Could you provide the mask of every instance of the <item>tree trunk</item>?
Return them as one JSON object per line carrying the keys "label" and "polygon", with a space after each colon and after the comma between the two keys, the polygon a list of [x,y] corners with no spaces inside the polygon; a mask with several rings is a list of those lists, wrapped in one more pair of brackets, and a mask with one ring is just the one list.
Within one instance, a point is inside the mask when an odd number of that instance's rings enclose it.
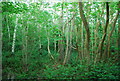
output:
{"label": "tree trunk", "polygon": [[[65,65],[68,62],[68,56],[70,56],[68,55],[69,54],[69,35],[71,34],[69,33],[70,32],[70,25],[69,25],[69,21],[67,20],[68,24],[67,23],[65,28],[65,36],[66,36],[66,50],[65,50],[65,56],[64,57],[63,65]],[[66,11],[68,16],[68,9]],[[68,18],[67,18],[68,19]]]}
{"label": "tree trunk", "polygon": [[104,50],[102,50],[104,42],[106,37],[108,24],[109,24],[109,5],[107,1],[106,3],[106,24],[104,30],[104,35],[103,33],[102,39],[98,47],[98,56],[100,56],[99,61],[102,57],[102,51]]}
{"label": "tree trunk", "polygon": [[14,30],[13,40],[12,47],[12,52],[14,55],[15,45],[16,35],[17,25],[18,19],[16,17],[16,24]]}
{"label": "tree trunk", "polygon": [[[98,27],[100,26],[100,22],[101,21],[97,20],[96,27],[94,31],[95,35],[94,33],[95,42],[94,46],[95,50],[94,48],[95,51],[93,53],[95,54],[98,46],[98,34],[99,36],[98,31]],[[94,62],[96,62],[96,56],[98,55],[95,55],[94,59],[95,59]]]}
{"label": "tree trunk", "polygon": [[87,63],[91,62],[90,61],[89,49],[90,39],[90,34],[89,27],[88,23],[84,14],[82,2],[79,2],[79,6],[80,16],[83,22],[86,32],[86,36],[85,49],[86,51],[85,56],[87,60]]}
{"label": "tree trunk", "polygon": [[[56,40],[54,38],[54,51],[56,52],[57,45],[56,44]],[[56,36],[55,37],[56,39]]]}
{"label": "tree trunk", "polygon": [[[64,43],[63,45],[64,40],[62,39],[58,41],[58,47],[59,59],[58,57],[59,62],[63,63],[62,62],[63,58],[64,60]],[[62,35],[64,32],[63,19],[63,4],[65,3],[62,3],[61,8],[61,12],[60,25],[61,23],[60,28],[61,34],[58,35],[60,36],[58,37],[63,38],[63,35]]]}
{"label": "tree trunk", "polygon": [[68,51],[69,47],[68,48],[69,44],[69,38],[67,34],[66,39],[66,50],[65,57],[63,63],[63,65],[66,64],[68,55]]}
{"label": "tree trunk", "polygon": [[[120,59],[120,24],[117,26],[119,27],[118,30],[118,62]],[[118,23],[120,23],[120,0],[118,4],[118,10],[119,8],[118,13],[119,13],[118,18]],[[119,64],[120,66],[120,61]]]}
{"label": "tree trunk", "polygon": [[[2,81],[2,12],[1,14],[2,10],[2,6],[0,9],[0,80]],[[2,4],[1,2],[0,4]]]}
{"label": "tree trunk", "polygon": [[48,48],[48,53],[53,60],[54,60],[54,58],[51,53],[50,50],[49,44],[50,45],[49,37],[47,37],[48,43],[47,50]]}
{"label": "tree trunk", "polygon": [[[74,17],[76,13],[73,11],[72,14],[73,15],[72,19],[70,23],[70,27],[68,32],[70,32],[69,35],[69,39],[70,37],[69,42],[69,48],[67,61],[68,63],[70,60],[70,59],[72,48],[72,44],[73,34],[74,22]],[[73,10],[75,7],[76,6],[73,6]],[[69,24],[69,21],[68,22]]]}
{"label": "tree trunk", "polygon": [[112,30],[108,36],[108,45],[107,46],[108,50],[107,57],[110,57],[110,40],[112,35],[115,28],[116,23],[119,13],[118,11],[117,14],[115,18],[113,23]]}
{"label": "tree trunk", "polygon": [[9,43],[10,41],[10,29],[8,23],[9,23],[8,20],[7,15],[6,17],[7,27],[8,31]]}
{"label": "tree trunk", "polygon": [[23,33],[22,38],[22,54],[23,52],[22,56],[23,60],[22,58],[23,62],[22,60],[23,64],[23,69],[26,73],[28,70],[28,64],[27,66],[28,62],[28,29],[27,22],[24,23],[24,21],[22,21],[23,25],[22,28],[23,26],[22,35]]}

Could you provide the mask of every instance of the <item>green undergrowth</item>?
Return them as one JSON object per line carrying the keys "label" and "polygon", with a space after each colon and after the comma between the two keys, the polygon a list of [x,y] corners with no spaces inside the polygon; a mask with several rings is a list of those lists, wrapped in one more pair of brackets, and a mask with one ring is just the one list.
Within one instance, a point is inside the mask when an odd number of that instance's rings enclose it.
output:
{"label": "green undergrowth", "polygon": [[[119,67],[117,63],[113,64],[102,62],[94,64],[87,65],[83,64],[79,63],[81,62],[76,62],[74,58],[70,63],[63,65],[58,62],[54,63],[56,62],[54,60],[50,60],[50,57],[43,55],[42,57],[34,56],[36,57],[31,57],[30,61],[29,59],[27,64],[28,65],[26,65],[19,60],[21,60],[20,56],[13,59],[13,57],[12,57],[7,60],[3,60],[3,63],[6,65],[3,65],[3,79],[7,79],[9,74],[10,77],[14,76],[15,79],[35,79],[39,78],[44,79],[119,79],[120,74]],[[6,58],[6,56],[2,57],[5,58]]]}
{"label": "green undergrowth", "polygon": [[[120,72],[119,70],[119,66],[117,65],[111,65],[111,66],[106,64],[100,63],[99,64],[88,66],[83,65],[79,64],[75,65],[74,66],[70,64],[64,65],[60,65],[53,67],[52,65],[50,66],[46,66],[46,70],[45,68],[44,71],[43,75],[50,79],[54,79],[52,78],[57,79],[119,79]],[[89,67],[89,71],[88,69]]]}

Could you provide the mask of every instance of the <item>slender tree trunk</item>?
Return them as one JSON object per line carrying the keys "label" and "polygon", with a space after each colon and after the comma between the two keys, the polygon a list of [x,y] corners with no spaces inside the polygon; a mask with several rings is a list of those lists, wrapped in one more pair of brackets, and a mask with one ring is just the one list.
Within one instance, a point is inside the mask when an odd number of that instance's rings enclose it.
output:
{"label": "slender tree trunk", "polygon": [[112,35],[115,28],[116,23],[119,13],[118,11],[117,14],[115,18],[113,23],[112,30],[108,36],[108,45],[107,46],[108,50],[107,57],[110,57],[110,40]]}
{"label": "slender tree trunk", "polygon": [[[117,26],[119,27],[118,30],[118,62],[120,59],[120,24]],[[120,23],[120,0],[118,4],[118,10],[119,8],[118,13],[119,13],[118,18],[118,23]],[[120,66],[120,61],[119,64]]]}
{"label": "slender tree trunk", "polygon": [[[71,54],[72,48],[72,40],[73,34],[74,22],[74,17],[76,13],[74,11],[72,12],[73,16],[73,17],[70,23],[70,27],[68,33],[69,31],[69,39],[70,37],[69,42],[69,48],[68,55],[67,62],[69,62]],[[76,6],[73,6],[73,10],[75,7]],[[69,24],[69,21],[68,22]]]}
{"label": "slender tree trunk", "polygon": [[[62,39],[58,41],[58,49],[59,57],[58,59],[61,63],[64,58],[64,47],[63,43],[64,41]],[[60,35],[58,36],[62,38],[62,36]]]}
{"label": "slender tree trunk", "polygon": [[[56,40],[54,38],[54,51],[56,51],[57,47]],[[56,39],[56,36],[55,37]]]}
{"label": "slender tree trunk", "polygon": [[28,70],[28,24],[27,22],[26,26],[25,39],[25,72],[29,71]]}
{"label": "slender tree trunk", "polygon": [[8,31],[9,43],[10,41],[10,29],[8,24],[9,22],[8,23],[8,18],[6,18],[7,26]]}
{"label": "slender tree trunk", "polygon": [[48,54],[51,54],[49,44],[50,46],[49,37],[47,37],[48,43],[47,47],[48,49]]}
{"label": "slender tree trunk", "polygon": [[88,23],[84,14],[82,2],[79,2],[79,6],[80,16],[83,22],[86,32],[86,38],[85,47],[86,53],[85,54],[87,61],[88,65],[90,61],[89,49],[90,39],[90,34],[89,27]]}
{"label": "slender tree trunk", "polygon": [[98,31],[98,27],[100,26],[100,22],[101,21],[97,20],[96,29],[94,31],[95,35],[94,33],[95,42],[94,47],[95,49],[94,54],[95,54],[97,49],[98,43],[98,34],[99,36]]}
{"label": "slender tree trunk", "polygon": [[18,19],[16,17],[16,24],[14,30],[13,40],[12,47],[12,52],[14,55],[15,46],[16,34],[17,29],[17,25]]}
{"label": "slender tree trunk", "polygon": [[85,55],[84,50],[84,29],[83,24],[82,22],[81,34],[81,42],[82,40],[81,45],[81,50],[82,60],[85,56],[84,53]]}
{"label": "slender tree trunk", "polygon": [[76,43],[76,47],[78,52],[78,55],[77,60],[82,60],[83,59],[84,45],[84,40],[83,42],[84,38],[84,33],[83,35],[84,32],[83,31],[84,27],[83,29],[83,23],[81,22],[79,26],[77,28]]}
{"label": "slender tree trunk", "polygon": [[72,26],[70,26],[69,33],[70,31],[69,35],[69,39],[68,48],[68,53],[67,62],[69,62],[71,54],[71,50],[72,42]]}
{"label": "slender tree trunk", "polygon": [[66,39],[66,50],[65,57],[63,63],[63,65],[66,64],[68,55],[68,51],[69,47],[68,48],[69,44],[69,38],[67,34]]}
{"label": "slender tree trunk", "polygon": [[[66,47],[64,59],[63,64],[64,65],[68,62],[68,58],[69,54],[68,56],[69,52],[69,37],[70,33],[68,32],[70,32],[70,28],[69,21],[66,21],[69,23],[65,26],[67,26],[65,30],[66,40]],[[68,9],[66,10],[67,12],[67,16],[68,14]],[[68,18],[67,17],[67,19],[68,19]]]}
{"label": "slender tree trunk", "polygon": [[[78,26],[76,29],[77,34],[76,32],[77,36],[76,34],[76,47],[78,54],[77,60],[82,60],[81,52],[80,47],[80,41],[81,37],[80,39],[81,32],[79,27],[80,27],[82,26]],[[82,31],[82,28],[81,29]]]}
{"label": "slender tree trunk", "polygon": [[[2,7],[0,7],[0,80],[2,81],[2,13],[1,13],[2,11]],[[1,2],[0,4],[2,4]]]}
{"label": "slender tree trunk", "polygon": [[[25,25],[24,28],[20,31],[22,31],[22,62],[23,64],[22,68],[24,69],[25,61],[25,35],[26,37],[25,32]],[[22,23],[23,25],[23,21],[22,19]],[[22,25],[22,27],[23,27],[23,26]]]}
{"label": "slender tree trunk", "polygon": [[[117,45],[118,49],[117,54],[117,58],[115,58],[115,62],[119,62],[118,63],[120,67],[120,24],[117,26],[119,27],[118,30],[118,34]],[[120,15],[119,16],[118,23],[120,23]],[[120,12],[118,13],[120,14]]]}
{"label": "slender tree trunk", "polygon": [[109,5],[107,1],[106,4],[106,24],[104,30],[104,35],[103,33],[102,39],[98,47],[98,53],[99,55],[97,56],[101,56],[100,57],[99,61],[102,57],[102,54],[103,50],[102,50],[104,42],[106,37],[108,24],[109,24]]}
{"label": "slender tree trunk", "polygon": [[53,60],[54,60],[54,58],[51,53],[50,48],[50,44],[49,37],[47,37],[48,43],[47,50],[48,48],[48,53]]}
{"label": "slender tree trunk", "polygon": [[[96,41],[97,39],[96,44],[95,48],[96,46],[96,51],[93,53],[97,54],[95,56],[94,64],[95,62],[95,65],[98,60],[99,56],[98,52],[98,48],[97,47],[99,46],[99,42],[101,38],[98,37],[100,36],[98,30],[99,32],[98,28],[101,26],[102,26],[103,28],[104,23],[104,21],[102,19],[101,21],[103,24],[102,25],[100,24],[100,20],[98,18],[99,24],[97,26],[99,27],[96,27],[96,32],[97,36],[96,39],[97,37]],[[103,5],[101,5],[102,9],[102,13],[98,15],[100,15],[100,18],[102,18],[104,13],[104,9]]]}
{"label": "slender tree trunk", "polygon": [[25,22],[22,20],[23,25],[22,28],[23,26],[22,35],[23,33],[22,38],[22,54],[23,52],[22,56],[23,60],[22,58],[23,66],[22,67],[25,72],[29,71],[28,70],[28,65],[27,67],[28,61],[28,34],[27,36],[28,32],[27,22]]}
{"label": "slender tree trunk", "polygon": [[[63,63],[62,62],[63,58],[64,60],[64,46],[63,41],[64,43],[63,39],[62,39],[58,41],[58,47],[59,59],[58,57],[59,62]],[[62,3],[61,8],[61,16],[60,21],[61,25],[60,26],[61,34],[58,35],[60,36],[58,37],[63,38],[63,35],[62,35],[64,32],[63,19],[63,4],[65,3]]]}

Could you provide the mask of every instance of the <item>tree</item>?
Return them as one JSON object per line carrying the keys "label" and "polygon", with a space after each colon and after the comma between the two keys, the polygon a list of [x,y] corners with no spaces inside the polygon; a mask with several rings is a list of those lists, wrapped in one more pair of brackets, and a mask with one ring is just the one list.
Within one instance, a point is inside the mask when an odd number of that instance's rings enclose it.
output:
{"label": "tree", "polygon": [[88,23],[84,14],[82,2],[79,2],[79,6],[80,16],[83,22],[86,32],[86,40],[85,45],[86,43],[85,47],[86,51],[85,57],[87,57],[87,62],[90,62],[90,57],[89,52],[90,54],[89,50],[90,38],[90,32]]}

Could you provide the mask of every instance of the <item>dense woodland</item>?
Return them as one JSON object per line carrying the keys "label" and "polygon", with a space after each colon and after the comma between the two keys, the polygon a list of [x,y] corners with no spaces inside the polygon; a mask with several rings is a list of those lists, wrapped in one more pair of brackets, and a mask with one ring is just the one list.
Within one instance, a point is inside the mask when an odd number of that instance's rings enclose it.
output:
{"label": "dense woodland", "polygon": [[31,3],[9,2],[1,2],[0,4],[2,7],[2,18],[2,69],[2,73],[3,79],[61,79],[114,79],[118,80],[120,75],[119,67],[120,47],[120,2],[73,2],[69,3],[65,2],[43,2]]}

